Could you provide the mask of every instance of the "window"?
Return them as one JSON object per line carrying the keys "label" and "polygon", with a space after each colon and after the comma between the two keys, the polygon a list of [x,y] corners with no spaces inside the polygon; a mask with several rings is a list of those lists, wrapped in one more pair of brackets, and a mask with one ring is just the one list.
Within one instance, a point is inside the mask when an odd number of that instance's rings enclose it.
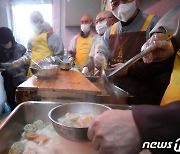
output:
{"label": "window", "polygon": [[52,4],[17,4],[12,6],[13,21],[13,25],[14,35],[16,39],[17,42],[23,44],[26,48],[27,46],[28,41],[33,34],[32,27],[30,21],[30,15],[33,11],[37,11],[41,12],[43,16],[45,21],[48,22],[52,27]]}

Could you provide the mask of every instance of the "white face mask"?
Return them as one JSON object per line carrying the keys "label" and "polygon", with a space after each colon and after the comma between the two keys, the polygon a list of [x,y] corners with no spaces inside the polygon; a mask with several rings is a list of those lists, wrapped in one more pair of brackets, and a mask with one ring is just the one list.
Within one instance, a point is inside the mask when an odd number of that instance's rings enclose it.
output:
{"label": "white face mask", "polygon": [[32,28],[34,33],[37,35],[41,33],[42,31],[40,28],[40,23],[35,23],[37,24],[32,24]]}
{"label": "white face mask", "polygon": [[126,4],[121,4],[114,10],[112,12],[114,15],[115,16],[121,21],[126,22],[131,18],[137,8],[136,6],[136,2],[135,0],[131,2]]}
{"label": "white face mask", "polygon": [[90,33],[90,25],[88,24],[82,24],[81,27],[81,31],[83,31],[86,35],[89,31]]}
{"label": "white face mask", "polygon": [[12,42],[10,40],[8,43],[4,44],[1,45],[6,49],[10,49],[12,46]]}
{"label": "white face mask", "polygon": [[105,20],[100,23],[99,22],[97,23],[95,28],[96,28],[97,33],[100,35],[104,34],[104,33],[107,29],[108,28],[107,23],[107,21]]}

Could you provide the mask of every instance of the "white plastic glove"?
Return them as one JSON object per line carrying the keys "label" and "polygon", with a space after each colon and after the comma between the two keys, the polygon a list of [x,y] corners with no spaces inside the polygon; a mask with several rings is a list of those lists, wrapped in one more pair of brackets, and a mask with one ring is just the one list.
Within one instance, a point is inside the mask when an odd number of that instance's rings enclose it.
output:
{"label": "white plastic glove", "polygon": [[94,63],[96,68],[100,69],[101,68],[106,69],[107,67],[107,61],[105,57],[102,53],[96,53],[94,57]]}
{"label": "white plastic glove", "polygon": [[69,57],[68,60],[70,63],[73,63],[75,59],[73,58],[75,57]]}
{"label": "white plastic glove", "polygon": [[89,76],[90,74],[89,69],[88,71],[88,67],[84,67],[82,71],[82,74],[84,74],[84,76]]}
{"label": "white plastic glove", "polygon": [[144,57],[143,58],[144,63],[150,63],[154,61],[167,59],[168,58],[174,53],[174,51],[172,43],[169,39],[169,41],[165,40],[164,39],[165,34],[159,33],[157,33],[153,35],[152,36],[148,41],[147,40],[143,46],[142,45],[141,51],[143,51],[147,49],[149,49],[154,50],[151,53]]}

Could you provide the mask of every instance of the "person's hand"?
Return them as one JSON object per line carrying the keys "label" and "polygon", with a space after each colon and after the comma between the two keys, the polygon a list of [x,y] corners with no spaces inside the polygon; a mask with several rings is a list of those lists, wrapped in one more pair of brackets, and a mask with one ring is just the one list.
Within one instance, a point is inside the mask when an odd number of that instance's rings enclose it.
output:
{"label": "person's hand", "polygon": [[74,57],[69,57],[68,60],[70,63],[73,63],[75,59]]}
{"label": "person's hand", "polygon": [[164,40],[164,38],[165,34],[159,33],[155,33],[157,34],[152,35],[152,37],[142,46],[141,51],[143,51],[147,49],[149,49],[154,50],[151,53],[144,57],[143,58],[144,63],[150,63],[157,60],[163,60],[169,58],[174,52],[173,46],[171,41],[169,40]]}
{"label": "person's hand", "polygon": [[0,63],[0,68],[7,70],[8,70],[13,68],[13,64],[11,63],[7,63],[9,62],[5,63]]}
{"label": "person's hand", "polygon": [[137,127],[133,118],[132,111],[130,110],[110,110],[106,111],[100,115],[96,116],[90,124],[89,128],[88,129],[88,137],[92,142],[94,148],[99,151],[99,154],[135,154],[140,152],[141,150],[141,140]]}
{"label": "person's hand", "polygon": [[18,60],[16,60],[11,63],[6,62],[8,63],[0,63],[0,68],[5,68],[3,69],[8,70],[14,68],[20,67],[22,65],[22,61]]}
{"label": "person's hand", "polygon": [[[124,63],[118,63],[111,65],[110,68],[107,68],[107,72],[109,73],[113,71],[122,66],[123,66]],[[126,68],[124,69],[117,74],[117,76],[122,76],[127,74],[128,70],[128,68]]]}
{"label": "person's hand", "polygon": [[101,68],[106,69],[107,67],[107,61],[105,57],[102,53],[97,53],[96,55],[95,53],[94,59],[94,63],[96,68],[101,69]]}
{"label": "person's hand", "polygon": [[84,76],[89,76],[90,74],[89,69],[88,71],[88,67],[84,67],[82,71],[82,74],[84,74]]}

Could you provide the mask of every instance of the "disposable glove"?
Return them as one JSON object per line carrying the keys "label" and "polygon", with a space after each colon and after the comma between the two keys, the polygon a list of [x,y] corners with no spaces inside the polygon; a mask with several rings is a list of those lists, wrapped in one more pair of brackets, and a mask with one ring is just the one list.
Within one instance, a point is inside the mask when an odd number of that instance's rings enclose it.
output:
{"label": "disposable glove", "polygon": [[152,37],[142,46],[141,51],[143,51],[147,49],[154,50],[151,53],[144,57],[143,58],[144,63],[150,63],[154,61],[161,61],[170,57],[174,52],[173,46],[171,40],[166,40],[164,39],[165,35],[166,34],[159,33],[155,33],[157,34],[152,35]]}
{"label": "disposable glove", "polygon": [[84,76],[89,76],[90,74],[89,69],[88,71],[88,67],[84,67],[82,71],[82,74],[84,74]]}
{"label": "disposable glove", "polygon": [[96,68],[101,69],[101,68],[106,69],[107,67],[107,61],[105,57],[102,53],[96,53],[94,57],[94,63]]}
{"label": "disposable glove", "polygon": [[75,59],[74,57],[69,57],[68,59],[70,63],[73,63]]}

